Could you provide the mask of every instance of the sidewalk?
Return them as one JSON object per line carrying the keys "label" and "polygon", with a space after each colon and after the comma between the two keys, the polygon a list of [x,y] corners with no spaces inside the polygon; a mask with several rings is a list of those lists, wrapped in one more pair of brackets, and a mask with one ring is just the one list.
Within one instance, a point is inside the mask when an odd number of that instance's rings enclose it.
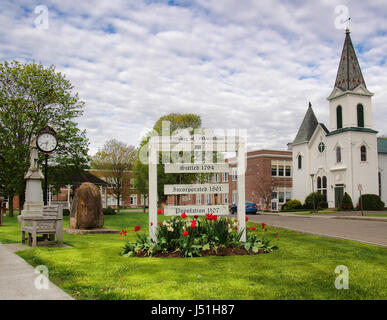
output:
{"label": "sidewalk", "polygon": [[0,300],[73,300],[73,298],[59,288],[50,281],[48,283],[48,289],[39,289],[35,286],[35,282],[39,275],[38,273],[35,273],[35,269],[21,258],[14,253],[4,245],[0,243]]}

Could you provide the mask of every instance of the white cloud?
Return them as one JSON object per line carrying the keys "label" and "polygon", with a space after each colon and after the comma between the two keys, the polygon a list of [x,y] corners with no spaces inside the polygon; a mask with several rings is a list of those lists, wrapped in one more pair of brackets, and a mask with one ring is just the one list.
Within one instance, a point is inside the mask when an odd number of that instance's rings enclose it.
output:
{"label": "white cloud", "polygon": [[373,102],[374,128],[385,134],[384,121],[386,114],[384,104],[387,98],[387,76],[385,63],[387,48],[387,23],[384,18],[387,10],[383,2],[323,1],[318,4],[310,1],[272,1],[202,0],[192,3],[188,1],[175,1],[176,5],[168,5],[168,1],[96,1],[92,4],[86,1],[42,1],[50,10],[50,30],[39,30],[34,27],[36,2],[25,1],[2,1],[0,5],[0,59],[36,60],[48,65],[53,64],[71,80],[80,96],[86,102],[84,116],[79,119],[79,126],[86,129],[91,142],[91,154],[113,137],[136,146],[159,117],[170,112],[187,112],[201,115],[204,126],[214,128],[248,128],[249,148],[274,148],[285,149],[287,142],[293,140],[310,101],[319,120],[329,127],[327,98],[333,86],[344,39],[344,30],[335,30],[335,7],[341,4],[348,5],[352,19],[351,26],[353,43],[359,47],[358,56],[367,85],[375,94]]}

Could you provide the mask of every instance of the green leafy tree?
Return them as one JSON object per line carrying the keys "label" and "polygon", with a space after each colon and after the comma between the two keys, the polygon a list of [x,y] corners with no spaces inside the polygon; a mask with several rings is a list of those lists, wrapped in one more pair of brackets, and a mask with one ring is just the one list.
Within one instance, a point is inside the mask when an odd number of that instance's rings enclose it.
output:
{"label": "green leafy tree", "polygon": [[[172,113],[161,117],[157,120],[153,128],[153,134],[162,135],[162,121],[170,121],[170,135],[176,134],[178,130],[191,129],[189,134],[193,134],[193,131],[201,128],[201,119],[199,115],[191,114],[184,114]],[[159,204],[166,201],[167,197],[164,193],[164,184],[189,184],[196,180],[198,176],[203,178],[203,175],[192,173],[179,174],[171,173],[167,174],[164,170],[164,164],[162,164],[162,155],[160,151],[159,156],[159,164],[157,167]],[[148,164],[145,163],[136,163],[134,174],[136,187],[142,190],[148,189]],[[140,153],[147,145],[152,134],[150,133],[143,139],[140,145],[138,157],[138,162],[140,162]],[[178,196],[178,203],[180,203],[180,196]]]}
{"label": "green leafy tree", "polygon": [[133,169],[133,166],[136,159],[137,151],[135,147],[116,140],[117,139],[111,139],[106,142],[101,150],[98,151],[92,158],[91,167],[100,171],[100,173],[105,179],[105,181],[111,184],[113,193],[117,201],[117,209],[119,212],[120,201],[125,194],[130,190],[130,175],[129,171]]}
{"label": "green leafy tree", "polygon": [[[37,134],[40,129],[48,125],[52,127],[57,133],[58,141],[58,147],[54,153],[50,155],[49,167],[57,167],[48,175],[49,183],[55,185],[70,183],[66,178],[68,172],[78,172],[86,168],[89,160],[88,155],[88,142],[85,131],[78,130],[75,119],[83,114],[84,103],[79,98],[77,93],[73,94],[73,87],[63,74],[56,72],[54,66],[45,67],[41,64],[33,63],[27,63],[23,64],[17,61],[6,62],[0,63],[0,183],[3,187],[4,193],[9,197],[10,215],[13,214],[12,202],[14,195],[20,194],[20,208],[22,207],[25,188],[24,175],[29,166],[29,147],[32,136]],[[41,162],[44,157],[41,153]]]}

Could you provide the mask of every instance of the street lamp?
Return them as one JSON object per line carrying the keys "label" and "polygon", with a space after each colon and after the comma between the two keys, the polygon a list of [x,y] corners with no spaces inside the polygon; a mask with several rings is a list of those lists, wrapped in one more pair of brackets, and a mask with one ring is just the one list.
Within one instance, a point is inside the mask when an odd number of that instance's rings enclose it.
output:
{"label": "street lamp", "polygon": [[312,189],[313,205],[313,212],[315,212],[315,202],[314,187],[314,175],[316,174],[310,174],[312,182]]}

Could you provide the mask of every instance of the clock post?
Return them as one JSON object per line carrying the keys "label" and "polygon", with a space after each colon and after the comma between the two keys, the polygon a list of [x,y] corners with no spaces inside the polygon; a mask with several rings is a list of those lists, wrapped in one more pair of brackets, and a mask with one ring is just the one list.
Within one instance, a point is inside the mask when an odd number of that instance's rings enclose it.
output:
{"label": "clock post", "polygon": [[48,158],[51,153],[57,148],[57,141],[56,132],[51,127],[47,126],[40,130],[37,137],[37,146],[39,150],[43,153],[45,157],[44,178],[44,188],[43,199],[44,205],[48,205]]}

